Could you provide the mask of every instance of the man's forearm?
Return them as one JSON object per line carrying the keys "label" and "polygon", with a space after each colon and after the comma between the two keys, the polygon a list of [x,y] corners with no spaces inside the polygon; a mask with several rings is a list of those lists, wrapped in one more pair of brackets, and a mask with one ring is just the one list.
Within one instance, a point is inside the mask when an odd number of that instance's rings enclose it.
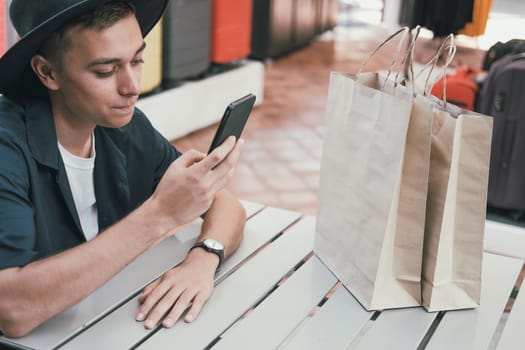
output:
{"label": "man's forearm", "polygon": [[224,244],[225,248],[225,258],[236,250],[241,241],[246,219],[245,209],[236,198],[227,191],[223,190],[217,194],[215,199],[212,205],[205,215],[202,228],[202,232],[198,240],[202,240],[206,238],[213,238]]}
{"label": "man's forearm", "polygon": [[91,241],[51,257],[30,264],[21,268],[11,268],[0,271],[0,330],[8,336],[20,337],[48,319],[80,301],[102,285],[141,253],[163,238],[169,229],[169,223],[163,218],[158,217],[154,203],[148,200],[140,207]]}

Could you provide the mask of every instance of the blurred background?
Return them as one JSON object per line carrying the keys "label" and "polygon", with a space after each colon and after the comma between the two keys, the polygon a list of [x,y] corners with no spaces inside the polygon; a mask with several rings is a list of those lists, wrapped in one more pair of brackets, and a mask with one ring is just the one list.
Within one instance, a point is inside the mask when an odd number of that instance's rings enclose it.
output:
{"label": "blurred background", "polygon": [[[525,2],[521,0],[224,0],[171,0],[163,19],[147,37],[147,48],[139,107],[144,110],[159,131],[182,151],[193,148],[203,151],[207,150],[226,104],[247,93],[255,93],[257,102],[244,133],[245,150],[230,189],[241,198],[315,215],[327,90],[330,72],[335,70],[353,73],[377,45],[402,25],[414,26],[419,23],[424,28],[417,42],[415,57],[417,64],[423,64],[433,57],[444,36],[449,33],[456,33],[457,52],[449,71],[465,66],[481,70],[488,49],[496,43],[525,37]],[[9,0],[0,0],[0,55],[18,40],[8,18]],[[396,46],[396,42],[384,48],[367,66],[367,70],[385,70],[390,65]]]}

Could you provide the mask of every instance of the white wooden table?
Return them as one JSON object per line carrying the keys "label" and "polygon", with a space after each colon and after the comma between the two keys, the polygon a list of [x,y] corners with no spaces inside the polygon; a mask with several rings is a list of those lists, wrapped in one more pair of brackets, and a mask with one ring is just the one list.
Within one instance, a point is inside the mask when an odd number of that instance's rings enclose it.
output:
{"label": "white wooden table", "polygon": [[[486,252],[484,256],[482,298],[480,309],[450,312],[428,313],[421,308],[414,308],[369,312],[364,309],[312,252],[315,229],[315,217],[302,217],[299,213],[275,208],[268,208],[252,203],[244,203],[249,215],[242,245],[225,263],[216,276],[216,288],[198,319],[190,325],[179,321],[171,330],[159,328],[149,331],[133,319],[138,309],[137,295],[146,284],[181,261],[197,236],[201,224],[197,222],[143,254],[113,279],[82,302],[50,320],[24,338],[16,339],[0,338],[0,348],[9,344],[15,348],[28,349],[189,349],[395,349],[525,349],[525,293],[519,294],[511,314],[502,322],[503,310],[523,264],[523,259]],[[487,225],[487,229],[496,234],[505,227]]]}

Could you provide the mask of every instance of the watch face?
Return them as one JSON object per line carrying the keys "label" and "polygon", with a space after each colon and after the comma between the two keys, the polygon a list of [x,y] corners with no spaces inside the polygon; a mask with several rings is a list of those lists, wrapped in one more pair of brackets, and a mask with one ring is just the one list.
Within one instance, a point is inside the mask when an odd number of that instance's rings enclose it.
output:
{"label": "watch face", "polygon": [[206,246],[212,249],[217,250],[224,250],[224,248],[223,244],[213,239],[205,239],[203,242]]}

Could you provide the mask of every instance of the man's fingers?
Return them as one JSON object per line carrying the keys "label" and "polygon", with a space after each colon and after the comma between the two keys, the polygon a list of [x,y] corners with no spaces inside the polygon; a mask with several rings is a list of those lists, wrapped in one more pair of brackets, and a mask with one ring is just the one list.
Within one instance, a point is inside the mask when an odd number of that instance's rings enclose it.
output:
{"label": "man's fingers", "polygon": [[190,323],[194,321],[196,319],[200,312],[203,306],[207,299],[207,297],[201,293],[199,293],[194,299],[191,307],[184,319],[185,322]]}
{"label": "man's fingers", "polygon": [[159,322],[162,317],[172,308],[177,299],[180,299],[180,297],[182,290],[178,288],[172,288],[158,301],[154,307],[150,312],[147,317],[146,321],[144,325],[146,329],[151,329],[155,327]]}
{"label": "man's fingers", "polygon": [[194,292],[187,290],[178,298],[175,304],[171,310],[165,318],[162,323],[165,328],[171,328],[175,324],[182,314],[191,304],[194,297]]}
{"label": "man's fingers", "polygon": [[202,160],[206,157],[206,154],[200,152],[192,149],[183,153],[177,160],[179,160],[183,163],[185,167],[189,167],[196,163],[200,162]]}
{"label": "man's fingers", "polygon": [[141,304],[142,304],[147,297],[148,297],[152,290],[153,290],[161,283],[160,278],[159,278],[147,286],[139,296],[138,299]]}
{"label": "man's fingers", "polygon": [[228,185],[235,171],[242,149],[243,144],[243,140],[240,139],[234,149],[222,163],[220,164],[211,172],[213,180],[211,184],[210,190],[213,194],[221,190]]}
{"label": "man's fingers", "polygon": [[169,289],[169,285],[166,283],[160,283],[156,288],[152,290],[143,302],[139,309],[139,311],[136,317],[136,321],[144,321],[150,312],[160,299],[167,293]]}
{"label": "man's fingers", "polygon": [[200,169],[201,167],[203,174],[209,171],[223,161],[234,148],[236,141],[234,136],[230,136],[218,147],[215,149],[201,161],[197,165]]}
{"label": "man's fingers", "polygon": [[209,192],[215,194],[226,187],[232,178],[235,171],[236,167],[238,161],[242,150],[243,141],[241,138],[237,143],[233,151],[215,168],[208,173],[209,185]]}
{"label": "man's fingers", "polygon": [[213,171],[219,175],[220,177],[224,176],[230,172],[231,170],[235,168],[239,160],[240,156],[242,152],[244,141],[243,139],[239,139],[236,144],[233,150],[228,154],[227,158],[214,168]]}

